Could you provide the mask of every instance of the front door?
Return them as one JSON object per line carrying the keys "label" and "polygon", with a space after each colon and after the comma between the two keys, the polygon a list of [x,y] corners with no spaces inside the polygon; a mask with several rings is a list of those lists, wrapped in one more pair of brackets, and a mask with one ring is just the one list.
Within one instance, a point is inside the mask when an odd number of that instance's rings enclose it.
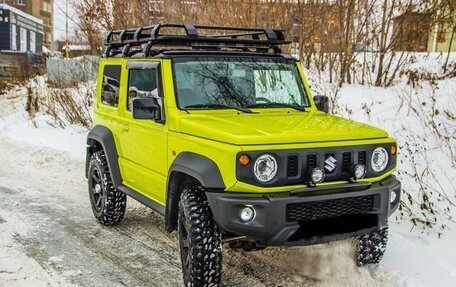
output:
{"label": "front door", "polygon": [[135,190],[164,206],[165,206],[167,169],[167,144],[168,128],[165,120],[161,120],[157,121],[140,119],[133,119],[132,112],[132,102],[134,98],[155,97],[161,107],[163,117],[164,115],[163,86],[160,71],[160,61],[129,61],[124,71],[128,76],[128,86],[120,104],[122,106],[123,114],[118,133],[120,145],[119,158],[119,162],[123,179],[125,185]]}

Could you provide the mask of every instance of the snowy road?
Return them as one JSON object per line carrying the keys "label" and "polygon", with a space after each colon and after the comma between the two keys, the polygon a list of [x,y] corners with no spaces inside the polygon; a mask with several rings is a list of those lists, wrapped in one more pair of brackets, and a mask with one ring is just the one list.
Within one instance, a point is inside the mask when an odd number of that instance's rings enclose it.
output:
{"label": "snowy road", "polygon": [[[0,134],[0,286],[178,286],[182,284],[176,233],[169,235],[164,231],[162,218],[142,205],[130,199],[124,221],[116,227],[102,227],[93,217],[86,190],[86,182],[83,172],[85,163],[70,158],[65,152],[14,142]],[[283,250],[274,248],[254,253],[240,253],[225,248],[223,286],[381,286],[396,285],[394,277],[382,268],[375,270],[355,267],[352,258],[353,242],[345,241],[327,245]]]}

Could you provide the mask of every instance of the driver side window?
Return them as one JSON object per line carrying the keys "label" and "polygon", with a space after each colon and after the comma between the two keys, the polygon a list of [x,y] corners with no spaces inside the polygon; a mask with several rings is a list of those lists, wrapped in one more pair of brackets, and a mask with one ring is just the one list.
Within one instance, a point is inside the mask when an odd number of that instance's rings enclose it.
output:
{"label": "driver side window", "polygon": [[129,69],[129,78],[127,100],[127,110],[130,111],[132,110],[133,99],[138,98],[143,98],[148,97],[159,98],[159,95],[157,83],[157,69]]}

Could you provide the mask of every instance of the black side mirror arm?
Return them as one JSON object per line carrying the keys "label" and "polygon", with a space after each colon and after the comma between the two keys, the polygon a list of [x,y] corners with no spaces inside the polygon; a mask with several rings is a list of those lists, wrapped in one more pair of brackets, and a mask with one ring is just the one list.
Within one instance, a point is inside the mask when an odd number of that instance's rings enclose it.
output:
{"label": "black side mirror arm", "polygon": [[314,96],[314,98],[313,98],[316,105],[317,109],[326,113],[329,113],[329,99],[327,96],[317,95],[318,96]]}

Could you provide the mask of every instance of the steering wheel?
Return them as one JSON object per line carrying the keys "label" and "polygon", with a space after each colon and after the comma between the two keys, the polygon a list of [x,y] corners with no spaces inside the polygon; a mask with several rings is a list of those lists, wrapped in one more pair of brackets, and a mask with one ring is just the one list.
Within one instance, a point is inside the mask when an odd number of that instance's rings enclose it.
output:
{"label": "steering wheel", "polygon": [[255,98],[255,101],[256,103],[261,102],[270,103],[272,102],[268,99],[264,97],[257,97],[259,98]]}

